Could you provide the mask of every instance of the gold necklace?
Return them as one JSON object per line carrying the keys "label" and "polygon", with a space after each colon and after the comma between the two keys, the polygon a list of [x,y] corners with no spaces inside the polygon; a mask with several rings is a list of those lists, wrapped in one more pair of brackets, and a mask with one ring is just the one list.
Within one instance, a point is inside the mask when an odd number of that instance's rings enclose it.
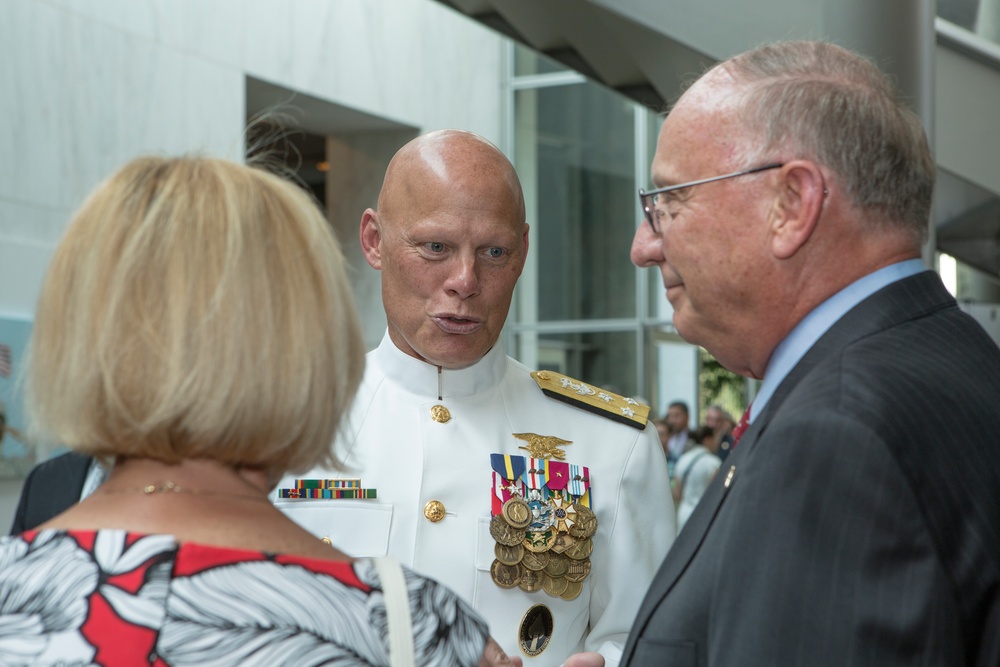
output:
{"label": "gold necklace", "polygon": [[181,493],[193,495],[219,496],[234,499],[271,503],[267,497],[256,495],[228,493],[228,492],[183,487],[172,481],[167,481],[147,484],[141,487],[135,488],[111,489],[106,488],[100,489],[101,493],[109,494],[116,493],[141,493],[145,495],[177,493]]}

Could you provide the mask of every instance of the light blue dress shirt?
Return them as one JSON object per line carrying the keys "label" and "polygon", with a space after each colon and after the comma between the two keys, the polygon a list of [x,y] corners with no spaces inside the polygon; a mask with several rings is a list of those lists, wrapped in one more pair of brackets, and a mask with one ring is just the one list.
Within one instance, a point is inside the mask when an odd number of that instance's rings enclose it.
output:
{"label": "light blue dress shirt", "polygon": [[859,279],[825,301],[808,314],[775,349],[768,363],[761,386],[751,405],[750,424],[761,413],[776,389],[791,370],[826,331],[850,310],[862,301],[887,285],[927,270],[921,259],[911,259],[887,266]]}

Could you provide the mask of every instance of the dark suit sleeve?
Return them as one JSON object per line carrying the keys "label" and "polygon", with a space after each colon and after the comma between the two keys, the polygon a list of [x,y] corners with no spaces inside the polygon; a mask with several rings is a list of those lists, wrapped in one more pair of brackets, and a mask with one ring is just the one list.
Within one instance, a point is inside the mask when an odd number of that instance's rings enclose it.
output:
{"label": "dark suit sleeve", "polygon": [[39,467],[35,466],[29,473],[22,486],[19,499],[12,526],[10,530],[10,535],[18,535],[28,529],[26,526],[26,515],[29,503],[28,499],[31,494],[30,490]]}
{"label": "dark suit sleeve", "polygon": [[80,496],[92,461],[92,458],[73,452],[68,452],[37,465],[29,473],[23,485],[10,534],[15,535],[34,528],[61,513],[80,500]]}

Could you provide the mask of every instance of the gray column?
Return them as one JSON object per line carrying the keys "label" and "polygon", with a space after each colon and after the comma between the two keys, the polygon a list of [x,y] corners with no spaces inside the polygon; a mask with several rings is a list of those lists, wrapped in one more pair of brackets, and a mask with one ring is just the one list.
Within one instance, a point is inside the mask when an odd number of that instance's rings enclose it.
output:
{"label": "gray column", "polygon": [[[902,93],[922,119],[932,148],[934,144],[934,98],[933,81],[934,69],[936,0],[820,0],[822,36],[841,45],[869,55],[895,79]],[[924,250],[924,259],[928,266],[934,266],[935,228],[932,219],[929,223],[929,238]]]}

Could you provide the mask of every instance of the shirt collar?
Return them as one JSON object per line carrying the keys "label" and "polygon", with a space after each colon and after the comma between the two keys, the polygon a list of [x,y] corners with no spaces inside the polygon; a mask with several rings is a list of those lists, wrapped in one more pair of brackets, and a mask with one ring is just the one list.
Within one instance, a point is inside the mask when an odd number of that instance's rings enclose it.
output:
{"label": "shirt collar", "polygon": [[751,405],[750,423],[761,413],[776,389],[792,369],[824,333],[850,310],[871,295],[890,284],[927,270],[921,259],[910,259],[887,266],[857,280],[826,300],[803,318],[782,342],[775,349],[768,363],[761,386]]}
{"label": "shirt collar", "polygon": [[468,396],[499,385],[506,371],[506,355],[498,341],[484,357],[471,366],[455,370],[442,368],[439,382],[438,367],[404,353],[392,341],[387,331],[378,347],[369,356],[370,361],[379,367],[388,379],[412,393],[431,398]]}

